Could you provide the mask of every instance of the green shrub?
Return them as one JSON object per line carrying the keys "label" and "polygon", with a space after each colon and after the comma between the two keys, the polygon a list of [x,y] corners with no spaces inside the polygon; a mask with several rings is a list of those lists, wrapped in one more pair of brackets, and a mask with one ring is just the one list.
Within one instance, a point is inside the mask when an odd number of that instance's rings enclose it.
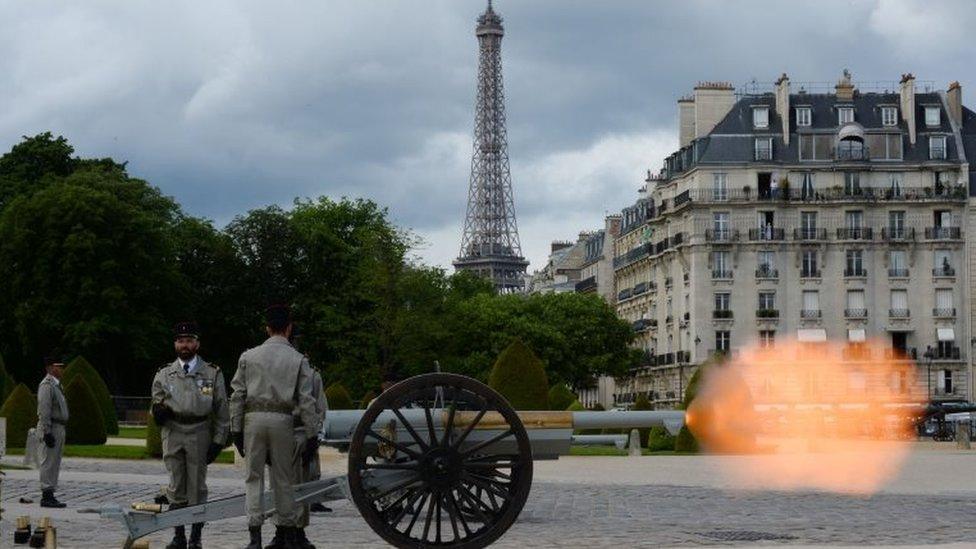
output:
{"label": "green shrub", "polygon": [[78,356],[69,363],[63,374],[62,383],[65,386],[69,385],[76,375],[83,377],[94,395],[102,416],[104,426],[107,434],[118,435],[118,421],[113,400],[110,391],[98,371],[82,356]]}
{"label": "green shrub", "polygon": [[67,400],[69,409],[69,419],[66,428],[66,444],[99,445],[105,444],[107,437],[101,411],[93,391],[82,376],[77,376],[65,387],[65,396]]}
{"label": "green shrub", "polygon": [[345,387],[337,381],[326,388],[325,393],[329,410],[347,410],[356,409],[349,393]]}
{"label": "green shrub", "polygon": [[6,418],[6,443],[8,448],[22,448],[26,446],[26,439],[28,430],[36,426],[38,421],[37,414],[37,403],[36,399],[29,389],[23,384],[19,384],[13,390],[0,409],[0,417]]}
{"label": "green shrub", "polygon": [[[648,411],[654,409],[650,402],[644,394],[640,393],[636,398],[633,407],[632,405],[632,410],[637,411]],[[648,443],[650,431],[649,428],[639,430],[641,445],[643,447],[648,447]]]}
{"label": "green shrub", "polygon": [[664,427],[657,426],[650,429],[648,434],[647,447],[649,451],[675,451],[675,436],[671,435]]}
{"label": "green shrub", "polygon": [[360,406],[361,409],[366,409],[369,405],[372,400],[376,398],[376,394],[372,391],[368,391],[362,398]]}
{"label": "green shrub", "polygon": [[[682,402],[681,409],[687,410],[693,400],[696,398],[703,374],[715,361],[710,359],[702,364],[695,372],[691,378],[686,388],[684,397]],[[675,441],[675,451],[679,452],[696,453],[700,451],[699,442],[685,424],[679,432]]]}
{"label": "green shrub", "polygon": [[149,456],[156,458],[162,458],[162,445],[161,432],[160,428],[156,423],[151,413],[149,412],[147,422],[146,451]]}
{"label": "green shrub", "polygon": [[568,387],[561,383],[560,383],[553,386],[549,391],[548,395],[549,409],[554,410],[566,410],[573,402],[577,401],[577,397]]}
{"label": "green shrub", "polygon": [[695,453],[699,452],[699,445],[697,440],[688,428],[687,426],[682,426],[675,440],[674,446],[674,450],[678,452],[689,453]]}
{"label": "green shrub", "polygon": [[[572,404],[565,409],[570,412],[579,411],[585,411],[585,407],[576,399]],[[573,434],[584,434],[582,430],[575,430]]]}
{"label": "green shrub", "polygon": [[505,397],[511,406],[517,410],[548,410],[548,381],[543,363],[527,345],[517,338],[499,355],[490,373],[488,385]]}

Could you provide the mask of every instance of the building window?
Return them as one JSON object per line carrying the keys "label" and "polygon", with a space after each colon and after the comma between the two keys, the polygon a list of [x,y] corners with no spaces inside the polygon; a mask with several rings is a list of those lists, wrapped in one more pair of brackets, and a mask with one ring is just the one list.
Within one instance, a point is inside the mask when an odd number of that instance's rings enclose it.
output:
{"label": "building window", "polygon": [[806,127],[811,126],[811,107],[797,107],[795,113],[796,111],[796,122],[797,126]]}
{"label": "building window", "polygon": [[715,251],[711,253],[712,259],[712,264],[713,278],[732,278],[731,264],[729,258],[729,252],[725,251]]}
{"label": "building window", "polygon": [[882,115],[882,124],[885,126],[895,126],[897,123],[897,107],[882,107],[881,111]]}
{"label": "building window", "polygon": [[769,291],[764,291],[758,293],[758,308],[761,310],[773,310],[776,308],[775,303],[775,292]]}
{"label": "building window", "polygon": [[769,108],[764,106],[753,108],[753,124],[754,128],[768,128],[769,124]]}
{"label": "building window", "polygon": [[889,238],[899,240],[906,238],[905,223],[905,211],[890,211],[889,214],[888,226]]}
{"label": "building window", "polygon": [[897,318],[905,318],[910,316],[908,304],[908,299],[907,290],[901,289],[894,290],[891,290],[890,297],[890,307],[889,316]]}
{"label": "building window", "polygon": [[802,301],[801,318],[820,318],[819,292],[816,290],[804,290],[802,293]]}
{"label": "building window", "polygon": [[770,348],[774,346],[775,342],[775,330],[761,330],[759,333],[759,344],[760,348]]}
{"label": "building window", "polygon": [[720,330],[716,331],[715,346],[716,351],[719,352],[726,353],[730,351],[730,331],[726,330]]}
{"label": "building window", "polygon": [[730,293],[725,292],[714,293],[715,311],[726,311],[730,310]]}
{"label": "building window", "polygon": [[867,316],[867,314],[863,290],[847,290],[847,308],[845,312],[845,316],[851,318],[862,318]]}
{"label": "building window", "polygon": [[772,138],[755,138],[755,160],[772,160]]}
{"label": "building window", "polygon": [[934,317],[955,317],[955,311],[953,301],[953,293],[952,289],[945,288],[936,289]]}
{"label": "building window", "polygon": [[712,199],[718,201],[723,201],[728,200],[728,190],[727,173],[714,173],[713,178]]}
{"label": "building window", "polygon": [[933,272],[935,276],[954,276],[954,270],[952,266],[951,250],[937,250],[934,251],[934,270]]}
{"label": "building window", "polygon": [[854,277],[866,276],[866,272],[863,267],[863,250],[847,250],[846,255],[846,261],[845,276]]}
{"label": "building window", "polygon": [[806,278],[820,278],[820,272],[818,268],[817,253],[815,250],[804,250],[802,256],[801,277]]}
{"label": "building window", "polygon": [[763,250],[758,252],[757,253],[757,278],[774,278],[778,275],[775,262],[775,251]]}
{"label": "building window", "polygon": [[730,236],[729,231],[729,212],[713,212],[713,220],[714,240],[721,241],[728,240]]}
{"label": "building window", "polygon": [[845,212],[845,224],[847,229],[853,237],[857,237],[857,235],[853,234],[860,230],[863,225],[863,212],[858,210],[853,210]]}
{"label": "building window", "polygon": [[860,196],[862,192],[861,190],[859,172],[844,172],[844,192],[846,196]]}
{"label": "building window", "polygon": [[946,136],[929,136],[929,158],[935,160],[942,160],[946,159]]}
{"label": "building window", "polygon": [[902,185],[903,177],[901,173],[895,172],[889,173],[889,179],[888,198],[896,197],[900,197],[902,194]]}
{"label": "building window", "polygon": [[907,258],[905,250],[891,250],[889,253],[889,276],[896,277],[907,277],[909,273],[907,266]]}
{"label": "building window", "polygon": [[838,160],[863,160],[868,158],[867,150],[862,139],[857,137],[847,137],[838,142],[837,153]]}
{"label": "building window", "polygon": [[801,175],[801,199],[811,199],[815,197],[814,182],[814,174],[811,172],[803,172]]}
{"label": "building window", "polygon": [[940,108],[935,106],[926,106],[925,109],[925,123],[927,127],[937,127],[941,125]]}
{"label": "building window", "polygon": [[854,121],[854,111],[853,107],[838,107],[838,125],[843,125]]}

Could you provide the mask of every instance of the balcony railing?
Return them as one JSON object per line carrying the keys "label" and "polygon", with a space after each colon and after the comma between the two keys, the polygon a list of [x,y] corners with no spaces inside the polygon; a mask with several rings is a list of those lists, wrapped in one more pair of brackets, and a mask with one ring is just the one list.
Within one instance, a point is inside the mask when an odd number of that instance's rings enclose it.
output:
{"label": "balcony railing", "polygon": [[757,309],[756,314],[756,318],[769,319],[779,319],[779,309]]}
{"label": "balcony railing", "polygon": [[818,309],[801,309],[800,314],[801,319],[819,319],[822,315],[822,311]]}
{"label": "balcony railing", "polygon": [[597,281],[595,276],[591,276],[576,283],[575,288],[575,292],[581,293],[590,291],[594,290],[598,287]]}
{"label": "balcony railing", "polygon": [[739,237],[739,231],[730,229],[707,229],[705,234],[707,242],[711,242],[716,243],[737,241]]}
{"label": "balcony railing", "polygon": [[910,318],[910,309],[889,309],[889,318]]}
{"label": "balcony railing", "polygon": [[659,354],[657,357],[657,365],[667,365],[674,364],[675,360],[675,353],[666,353],[664,354]]}
{"label": "balcony railing", "polygon": [[618,269],[633,263],[641,259],[650,255],[653,249],[653,245],[650,243],[643,244],[631,250],[620,256],[615,257],[613,263],[614,268]]}
{"label": "balcony railing", "polygon": [[888,268],[888,276],[894,278],[902,278],[909,277],[909,269],[905,268]]}
{"label": "balcony railing", "polygon": [[961,238],[961,227],[929,227],[925,229],[925,238],[931,240],[956,240]]}
{"label": "balcony railing", "polygon": [[858,309],[845,309],[845,318],[866,318],[868,313],[867,309],[860,308]]}
{"label": "balcony railing", "polygon": [[945,347],[938,347],[933,350],[933,360],[961,360],[961,352],[959,346],[949,346]]}
{"label": "balcony railing", "polygon": [[657,319],[639,319],[632,324],[632,327],[635,332],[641,332],[646,330],[652,327],[657,327]]}
{"label": "balcony railing", "polygon": [[618,292],[618,296],[617,294],[618,301],[622,301],[633,297],[633,292],[632,288],[628,288]]}
{"label": "balcony railing", "polygon": [[749,239],[752,241],[781,241],[785,239],[785,229],[768,227],[769,228],[754,228],[749,230]]}
{"label": "balcony railing", "polygon": [[862,268],[845,268],[844,273],[844,277],[866,277],[867,273],[866,269]]}
{"label": "balcony railing", "polygon": [[713,310],[712,317],[714,319],[733,319],[733,311],[730,309],[717,309]]}
{"label": "balcony railing", "polygon": [[755,275],[757,279],[775,279],[779,277],[778,269],[768,265],[761,265],[756,271]]}
{"label": "balcony railing", "polygon": [[675,358],[677,363],[687,363],[691,362],[691,356],[690,351],[678,351]]}
{"label": "balcony railing", "polygon": [[954,318],[956,315],[956,308],[933,308],[933,316],[937,318]]}
{"label": "balcony railing", "polygon": [[820,269],[809,269],[805,268],[801,269],[800,278],[821,278],[822,274]]}
{"label": "balcony railing", "polygon": [[862,227],[858,228],[841,228],[837,229],[837,238],[841,240],[872,240],[873,236],[873,232],[872,228],[866,227]]}
{"label": "balcony railing", "polygon": [[633,289],[632,295],[635,296],[641,295],[647,292],[648,288],[647,282],[641,282],[634,286]]}
{"label": "balcony railing", "polygon": [[836,160],[867,160],[870,158],[869,153],[869,148],[866,146],[857,148],[837,147],[836,152]]}
{"label": "balcony railing", "polygon": [[[824,202],[829,201],[860,202],[897,201],[905,202],[918,201],[933,201],[938,202],[967,200],[967,192],[964,187],[958,186],[939,191],[931,188],[913,187],[904,187],[896,191],[885,186],[873,187],[862,186],[854,189],[834,188],[816,188],[811,192],[804,192],[799,182],[795,187],[791,187],[788,193],[781,189],[775,200],[794,202]],[[691,201],[710,202],[739,202],[768,201],[774,198],[769,192],[760,193],[753,187],[729,188],[718,190],[712,188],[690,189]]]}
{"label": "balcony railing", "polygon": [[814,240],[827,240],[827,230],[822,228],[821,229],[813,228],[798,228],[793,230],[793,236],[794,240],[803,240],[807,241]]}
{"label": "balcony railing", "polygon": [[733,279],[733,272],[730,270],[716,269],[712,269],[712,279]]}
{"label": "balcony railing", "polygon": [[933,269],[932,273],[934,277],[955,277],[956,273],[954,268],[950,266],[941,266]]}
{"label": "balcony railing", "polygon": [[915,240],[915,228],[897,227],[885,227],[881,229],[881,239],[887,241],[911,241]]}

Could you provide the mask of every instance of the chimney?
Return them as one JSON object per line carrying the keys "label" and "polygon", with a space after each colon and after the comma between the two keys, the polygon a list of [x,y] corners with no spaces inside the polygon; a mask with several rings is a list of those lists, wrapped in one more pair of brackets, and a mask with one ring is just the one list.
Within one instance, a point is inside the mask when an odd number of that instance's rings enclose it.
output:
{"label": "chimney", "polygon": [[902,75],[900,82],[900,108],[902,116],[908,127],[910,144],[914,145],[916,141],[916,125],[915,102],[915,77],[910,73]]}
{"label": "chimney", "polygon": [[731,83],[725,82],[699,82],[694,89],[694,126],[696,138],[708,135],[714,128],[730,111],[735,103],[734,89]]}
{"label": "chimney", "polygon": [[683,148],[691,143],[695,136],[695,105],[693,97],[684,97],[678,100],[679,128],[679,148]]}
{"label": "chimney", "polygon": [[848,69],[844,69],[841,78],[835,87],[836,96],[838,101],[848,102],[853,101],[854,93],[854,86],[851,80],[851,75]]}
{"label": "chimney", "polygon": [[949,115],[954,122],[956,126],[961,128],[962,124],[962,107],[961,86],[958,81],[954,81],[947,87],[946,98]]}
{"label": "chimney", "polygon": [[783,138],[786,145],[790,144],[790,127],[789,123],[790,117],[790,89],[789,78],[784,72],[776,82],[776,102],[775,109],[781,120]]}
{"label": "chimney", "polygon": [[620,215],[610,215],[605,218],[605,229],[608,234],[615,238],[615,237],[619,236],[620,232],[622,219]]}
{"label": "chimney", "polygon": [[562,241],[551,241],[551,254],[570,247],[574,244],[572,242]]}

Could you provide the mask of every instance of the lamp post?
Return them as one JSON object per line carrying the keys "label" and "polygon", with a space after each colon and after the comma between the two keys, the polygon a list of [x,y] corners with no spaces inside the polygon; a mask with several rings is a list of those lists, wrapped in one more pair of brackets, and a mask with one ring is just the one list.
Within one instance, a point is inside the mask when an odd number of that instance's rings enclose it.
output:
{"label": "lamp post", "polygon": [[929,402],[933,401],[932,400],[932,390],[931,386],[932,382],[931,377],[931,367],[934,356],[934,353],[931,346],[927,345],[926,351],[923,353],[923,357],[926,359],[927,367],[927,397]]}

